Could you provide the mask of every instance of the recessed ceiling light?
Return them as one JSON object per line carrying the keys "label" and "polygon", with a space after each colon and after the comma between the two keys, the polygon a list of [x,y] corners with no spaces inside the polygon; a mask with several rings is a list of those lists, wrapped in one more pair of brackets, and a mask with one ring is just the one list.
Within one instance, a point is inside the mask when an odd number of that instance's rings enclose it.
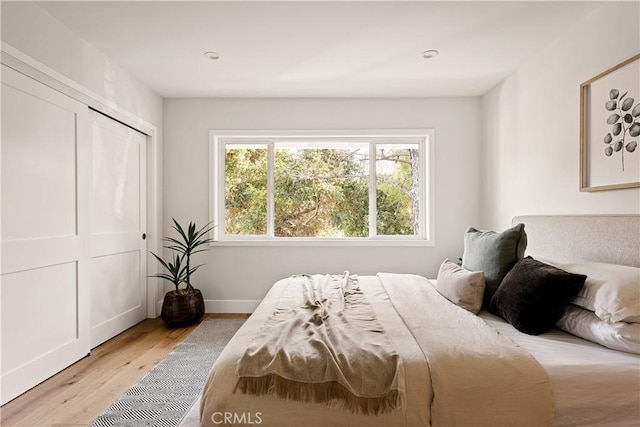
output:
{"label": "recessed ceiling light", "polygon": [[429,59],[433,58],[439,54],[439,51],[435,50],[431,49],[433,50],[427,50],[422,53],[423,58],[428,59]]}
{"label": "recessed ceiling light", "polygon": [[216,60],[219,59],[219,55],[217,52],[209,51],[202,54],[207,58],[212,60]]}

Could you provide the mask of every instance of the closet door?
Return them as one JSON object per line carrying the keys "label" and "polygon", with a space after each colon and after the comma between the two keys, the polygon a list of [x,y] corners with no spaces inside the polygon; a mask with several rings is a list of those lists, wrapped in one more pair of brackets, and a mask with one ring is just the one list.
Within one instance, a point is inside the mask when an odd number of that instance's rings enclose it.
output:
{"label": "closet door", "polygon": [[144,237],[146,226],[146,135],[141,133],[97,112],[91,111],[92,131],[91,247],[91,348],[95,347],[146,318],[146,241]]}
{"label": "closet door", "polygon": [[6,402],[88,354],[89,343],[89,199],[91,178],[90,167],[90,130],[86,106],[50,88],[3,65],[2,69],[1,152],[1,220],[2,259],[1,266],[1,402]]}

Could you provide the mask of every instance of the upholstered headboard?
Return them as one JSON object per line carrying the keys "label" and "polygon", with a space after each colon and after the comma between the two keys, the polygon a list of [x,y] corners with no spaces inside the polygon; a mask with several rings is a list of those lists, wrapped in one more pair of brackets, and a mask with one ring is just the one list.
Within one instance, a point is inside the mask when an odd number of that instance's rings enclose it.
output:
{"label": "upholstered headboard", "polygon": [[609,263],[640,267],[640,215],[544,215],[540,216],[518,216],[513,218],[512,224],[524,223],[528,239],[526,254],[538,259],[559,262],[581,262],[588,261]]}

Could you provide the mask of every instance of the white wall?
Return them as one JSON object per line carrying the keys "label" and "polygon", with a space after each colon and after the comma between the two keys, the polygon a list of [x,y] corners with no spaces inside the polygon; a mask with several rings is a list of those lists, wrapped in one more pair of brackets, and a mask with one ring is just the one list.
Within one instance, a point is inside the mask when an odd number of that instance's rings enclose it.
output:
{"label": "white wall", "polygon": [[34,3],[29,1],[10,1],[1,3],[2,12],[1,31],[2,41],[15,48],[115,104],[122,109],[158,127],[162,125],[162,98],[127,73],[110,58],[75,34],[60,22]]}
{"label": "white wall", "polygon": [[579,88],[581,83],[640,52],[640,2],[611,2],[602,6],[584,20],[568,24],[566,33],[545,51],[534,57],[482,98],[484,154],[483,165],[483,189],[482,224],[488,228],[501,229],[508,226],[513,216],[523,214],[559,214],[640,213],[640,189],[631,189],[586,193],[579,190]]}
{"label": "white wall", "polygon": [[435,247],[214,247],[199,261],[207,263],[195,276],[195,285],[202,289],[207,305],[207,311],[248,311],[263,296],[274,281],[295,273],[339,273],[346,269],[357,274],[373,274],[379,271],[410,272],[435,277],[438,267],[445,257],[456,259],[462,255],[462,235],[467,226],[477,224],[480,219],[480,170],[481,122],[480,98],[432,98],[428,99],[166,99],[164,113],[164,202],[165,232],[170,233],[168,224],[172,216],[181,221],[195,220],[200,225],[209,220],[209,191],[208,130],[213,129],[314,129],[435,128],[435,198],[436,202]]}

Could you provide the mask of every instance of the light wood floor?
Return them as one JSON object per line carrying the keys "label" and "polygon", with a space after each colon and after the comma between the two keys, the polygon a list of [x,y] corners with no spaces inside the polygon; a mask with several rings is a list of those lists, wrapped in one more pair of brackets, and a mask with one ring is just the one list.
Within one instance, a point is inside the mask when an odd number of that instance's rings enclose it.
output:
{"label": "light wood floor", "polygon": [[[157,364],[193,331],[197,325],[174,329],[168,329],[159,318],[146,320],[92,350],[90,356],[84,358],[0,408],[0,426],[27,426],[31,427],[56,426],[86,426],[132,385],[142,378],[147,372]],[[209,314],[204,317],[227,318],[245,318],[249,315],[237,314]]]}

